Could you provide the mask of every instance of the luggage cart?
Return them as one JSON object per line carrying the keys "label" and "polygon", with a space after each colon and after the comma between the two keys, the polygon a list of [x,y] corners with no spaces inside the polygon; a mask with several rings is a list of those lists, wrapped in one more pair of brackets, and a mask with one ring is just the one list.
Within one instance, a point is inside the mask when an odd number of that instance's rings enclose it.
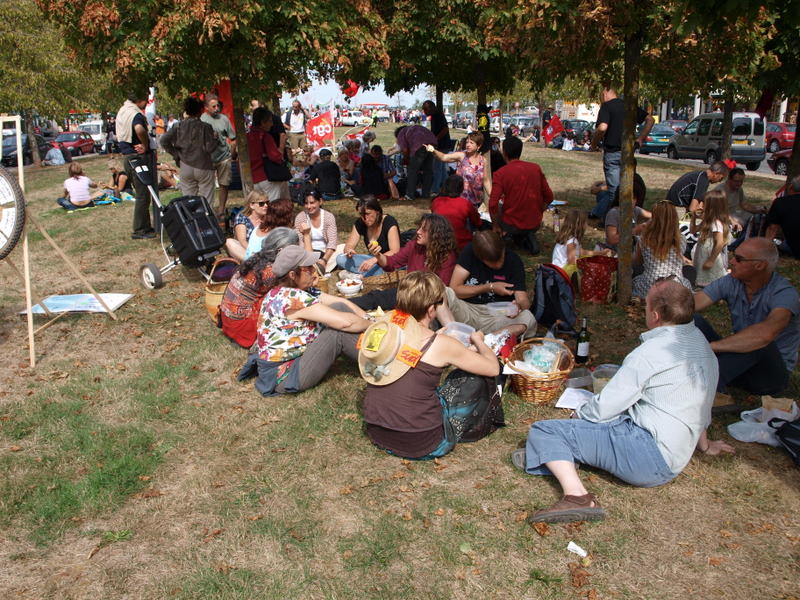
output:
{"label": "luggage cart", "polygon": [[[156,192],[156,181],[152,172],[144,159],[132,158],[130,162],[137,177],[147,188],[160,217],[161,225],[159,229],[161,244],[167,263],[163,268],[149,262],[141,265],[139,271],[141,283],[146,289],[157,289],[163,286],[163,276],[179,265],[191,268],[196,268],[207,282],[210,277],[208,270],[215,256],[220,255],[220,250],[225,242],[225,237],[207,200],[201,196],[182,196],[175,199],[165,207],[161,203]],[[171,243],[167,245],[165,239],[165,231]]]}

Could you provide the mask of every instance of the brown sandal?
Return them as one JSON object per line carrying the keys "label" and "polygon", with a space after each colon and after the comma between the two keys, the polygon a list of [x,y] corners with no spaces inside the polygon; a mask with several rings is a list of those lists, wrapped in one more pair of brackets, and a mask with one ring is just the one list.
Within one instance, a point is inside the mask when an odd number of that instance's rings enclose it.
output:
{"label": "brown sandal", "polygon": [[582,496],[566,495],[560,500],[548,508],[537,511],[526,520],[530,523],[542,522],[551,523],[579,521],[596,521],[605,519],[605,513],[593,493],[588,493]]}

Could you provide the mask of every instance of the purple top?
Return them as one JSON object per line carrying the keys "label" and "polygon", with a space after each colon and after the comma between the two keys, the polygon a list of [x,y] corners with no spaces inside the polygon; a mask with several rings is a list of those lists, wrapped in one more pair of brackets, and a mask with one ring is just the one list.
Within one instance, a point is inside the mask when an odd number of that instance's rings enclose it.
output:
{"label": "purple top", "polygon": [[412,154],[416,153],[423,145],[430,144],[436,146],[438,142],[437,138],[430,130],[423,126],[419,125],[405,126],[399,133],[397,137],[397,146],[404,152]]}

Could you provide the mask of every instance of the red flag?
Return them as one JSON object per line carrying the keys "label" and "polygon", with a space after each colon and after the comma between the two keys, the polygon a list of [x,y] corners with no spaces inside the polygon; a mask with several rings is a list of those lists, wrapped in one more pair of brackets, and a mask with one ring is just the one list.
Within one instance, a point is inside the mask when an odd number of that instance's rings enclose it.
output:
{"label": "red flag", "polygon": [[342,89],[343,94],[348,98],[351,98],[357,94],[359,90],[359,85],[355,82],[349,79],[347,81],[347,87]]}
{"label": "red flag", "polygon": [[333,124],[333,119],[330,110],[317,116],[307,121],[306,126],[306,136],[310,144],[316,148],[333,144],[335,140]]}
{"label": "red flag", "polygon": [[347,133],[345,137],[352,140],[354,139],[358,139],[360,140],[369,129],[369,126],[366,126],[361,129],[355,132],[351,133]]}
{"label": "red flag", "polygon": [[546,144],[549,145],[554,137],[555,137],[564,130],[563,125],[557,115],[553,115],[551,119],[547,128],[542,132],[542,136],[545,140]]}

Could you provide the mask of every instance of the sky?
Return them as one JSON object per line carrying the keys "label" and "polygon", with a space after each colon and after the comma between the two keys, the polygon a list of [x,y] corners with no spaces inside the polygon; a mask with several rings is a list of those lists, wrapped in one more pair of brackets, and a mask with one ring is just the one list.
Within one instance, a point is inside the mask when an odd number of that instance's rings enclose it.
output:
{"label": "sky", "polygon": [[[422,101],[428,98],[426,88],[416,88],[413,93],[402,92],[391,97],[387,95],[381,83],[376,88],[369,90],[360,90],[350,101],[350,106],[357,106],[364,103],[385,103],[391,106],[398,105],[411,106],[417,101]],[[335,104],[345,104],[345,97],[337,83],[333,81],[315,81],[306,93],[302,93],[297,96],[304,105],[327,104],[332,98]],[[281,106],[285,107],[289,106],[295,96],[284,93],[281,98]]]}

